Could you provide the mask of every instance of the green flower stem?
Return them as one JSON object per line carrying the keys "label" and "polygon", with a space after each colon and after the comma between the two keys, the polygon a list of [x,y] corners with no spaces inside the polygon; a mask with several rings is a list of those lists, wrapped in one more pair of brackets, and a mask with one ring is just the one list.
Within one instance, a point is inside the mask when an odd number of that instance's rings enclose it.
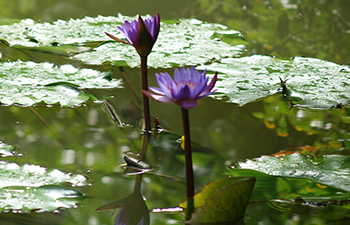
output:
{"label": "green flower stem", "polygon": [[[144,117],[145,128],[145,131],[142,137],[142,148],[140,156],[140,161],[145,161],[147,152],[151,129],[150,116],[149,99],[144,93],[143,96]],[[141,64],[142,84],[142,90],[144,90],[148,91],[148,75],[147,58],[140,55],[141,59]],[[135,186],[134,189],[134,193],[136,193],[140,194],[141,192],[142,174],[140,174],[136,176]]]}
{"label": "green flower stem", "polygon": [[183,123],[185,139],[185,151],[186,171],[186,176],[187,196],[187,201],[186,220],[192,219],[191,218],[191,216],[194,211],[194,202],[193,198],[195,193],[194,192],[194,178],[192,160],[191,146],[190,131],[189,118],[188,109],[182,108],[181,107],[182,113]]}
{"label": "green flower stem", "polygon": [[142,194],[141,193],[141,188],[142,178],[142,174],[137,174],[139,175],[136,175],[135,185],[134,186],[134,193]]}
{"label": "green flower stem", "polygon": [[[151,131],[150,114],[149,103],[149,99],[144,93],[143,96],[143,100],[144,112],[145,130],[146,132],[150,132]],[[148,91],[148,82],[147,63],[147,57],[141,57],[141,63],[142,81],[142,90]]]}

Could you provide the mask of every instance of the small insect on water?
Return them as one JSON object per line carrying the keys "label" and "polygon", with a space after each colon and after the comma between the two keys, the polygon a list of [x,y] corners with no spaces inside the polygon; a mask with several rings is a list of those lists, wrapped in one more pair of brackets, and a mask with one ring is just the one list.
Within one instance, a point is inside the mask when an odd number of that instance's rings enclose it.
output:
{"label": "small insect on water", "polygon": [[279,75],[280,83],[280,88],[276,91],[281,91],[283,97],[287,100],[290,105],[291,108],[295,105],[293,101],[296,99],[291,96],[291,91],[287,86],[286,82],[288,79],[283,80]]}
{"label": "small insect on water", "polygon": [[286,84],[287,79],[283,80],[279,75],[280,82],[280,86],[281,86],[278,90],[278,91],[282,90],[282,95],[285,97],[289,96],[288,95],[287,91],[288,92]]}

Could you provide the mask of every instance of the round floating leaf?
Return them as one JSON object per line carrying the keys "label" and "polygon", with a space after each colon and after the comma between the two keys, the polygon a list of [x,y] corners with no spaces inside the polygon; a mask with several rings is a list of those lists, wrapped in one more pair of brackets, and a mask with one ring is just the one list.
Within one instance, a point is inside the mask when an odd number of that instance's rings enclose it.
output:
{"label": "round floating leaf", "polygon": [[[12,45],[31,47],[48,46],[55,42],[57,46],[64,44],[67,48],[67,44],[77,44],[89,42],[96,42],[107,41],[111,43],[101,45],[92,52],[82,53],[73,57],[88,64],[102,64],[105,62],[111,62],[117,66],[126,66],[135,67],[140,65],[140,60],[138,55],[133,47],[117,42],[112,41],[104,32],[116,34],[118,31],[117,27],[126,20],[130,21],[138,18],[119,15],[116,17],[107,17],[99,16],[95,18],[87,17],[80,19],[72,19],[68,21],[59,20],[52,23],[35,23],[32,19],[27,19],[11,25],[4,25],[0,26],[0,39],[4,39]],[[206,63],[226,57],[231,57],[240,55],[245,48],[241,34],[237,30],[228,29],[225,25],[207,23],[194,19],[182,19],[175,23],[171,22],[162,21],[160,33],[158,39],[153,48],[153,53],[148,56],[148,65],[151,67],[170,67],[182,65],[196,65]],[[73,51],[76,52],[82,51],[78,49]],[[122,39],[122,35],[118,34],[117,35]]]}
{"label": "round floating leaf", "polygon": [[118,25],[125,20],[123,16],[113,17],[104,17],[100,16],[95,18],[87,17],[80,19],[70,19],[69,21],[59,20],[52,23],[37,23],[31,19],[26,19],[10,25],[4,25],[0,26],[0,39],[5,39],[12,45],[20,45],[29,47],[42,46],[48,46],[54,43],[59,45],[62,44],[71,44],[95,41],[104,41],[109,40],[104,33],[107,26],[109,31],[116,30]]}
{"label": "round floating leaf", "polygon": [[[194,201],[196,212],[192,214],[191,220],[188,222],[191,224],[202,224],[223,222],[236,221],[243,217],[245,212],[245,209],[247,205],[255,183],[255,178],[234,177],[226,179],[216,182],[211,182],[203,187],[202,191],[194,196]],[[186,208],[187,202],[180,204],[181,207]]]}
{"label": "round floating leaf", "polygon": [[[195,19],[181,19],[177,24],[162,24],[159,36],[153,48],[153,52],[148,56],[148,66],[158,68],[163,68],[186,65],[195,65],[208,63],[214,60],[219,60],[226,57],[231,57],[240,55],[246,47],[240,43],[241,36],[239,32],[234,30],[229,29],[225,26],[217,24],[206,23]],[[88,64],[101,64],[105,62],[111,62],[115,65],[127,65],[131,67],[136,67],[140,65],[139,57],[134,48],[117,42],[102,45],[91,52],[84,52],[73,57]],[[223,37],[223,40],[230,39],[232,44],[234,39],[238,40],[235,46],[222,41],[219,37]]]}
{"label": "round floating leaf", "polygon": [[45,168],[38,165],[31,165],[25,164],[21,166],[16,163],[12,163],[4,161],[0,161],[0,188],[7,187],[16,186],[37,187],[47,185],[59,185],[64,183],[68,183],[77,186],[82,186],[87,184],[87,180],[85,176],[77,174],[78,175],[73,175],[69,173],[66,173],[56,169],[48,170]]}
{"label": "round floating leaf", "polygon": [[82,88],[111,88],[120,87],[120,80],[113,79],[109,81],[105,79],[106,73],[90,69],[79,69],[69,64],[58,67],[46,62],[42,63],[15,61],[17,62],[0,62],[0,80],[1,84],[0,91],[0,102],[4,104],[11,105],[15,103],[28,106],[39,103],[52,104],[59,104],[62,106],[71,106],[83,103],[88,100],[83,96],[82,92],[75,88],[70,88],[69,85],[48,85],[48,84],[60,82],[70,82]]}
{"label": "round floating leaf", "polygon": [[256,200],[261,201],[265,199],[266,201],[279,199],[280,200],[293,200],[300,197],[308,201],[314,201],[316,204],[322,202],[326,204],[340,204],[341,201],[348,200],[350,197],[350,193],[341,189],[335,188],[327,185],[321,184],[314,180],[305,178],[299,178],[276,176],[271,176],[267,174],[257,171],[248,169],[234,169],[227,172],[233,177],[240,176],[247,176],[255,177],[256,179],[253,192],[251,196],[250,201]]}
{"label": "round floating leaf", "polygon": [[350,69],[346,66],[341,66],[334,63],[312,58],[295,57],[293,60],[281,60],[266,56],[255,55],[250,57],[234,58],[223,59],[218,63],[214,63],[210,65],[203,65],[196,68],[199,69],[205,69],[222,73],[219,77],[215,87],[218,89],[216,96],[218,98],[222,98],[230,102],[242,105],[255,101],[259,99],[282,91],[280,78],[286,81],[286,89],[285,97],[294,104],[312,108],[329,108],[338,104],[348,104],[350,97]]}
{"label": "round floating leaf", "polygon": [[233,168],[236,169],[249,169],[265,173],[274,176],[278,176],[298,178],[308,178],[329,186],[335,187],[343,190],[350,191],[350,157],[343,155],[324,155],[316,157],[316,156],[309,157],[298,153],[293,154],[280,157],[263,156],[255,159],[237,163]]}
{"label": "round floating leaf", "polygon": [[21,166],[17,164],[4,161],[0,161],[0,212],[7,212],[11,211],[20,212],[27,212],[33,210],[39,212],[52,211],[63,208],[71,208],[76,206],[79,198],[84,196],[79,192],[70,188],[57,185],[68,184],[75,186],[80,186],[87,185],[87,180],[85,176],[79,174],[75,175],[69,174],[56,169],[47,170],[47,169],[37,165],[30,165],[26,164]]}
{"label": "round floating leaf", "polygon": [[79,202],[80,198],[84,197],[81,193],[73,189],[64,187],[56,186],[44,186],[40,187],[9,187],[0,189],[0,212],[18,212],[22,213],[31,211],[42,212],[48,212],[57,210],[65,208],[71,208],[76,207]]}

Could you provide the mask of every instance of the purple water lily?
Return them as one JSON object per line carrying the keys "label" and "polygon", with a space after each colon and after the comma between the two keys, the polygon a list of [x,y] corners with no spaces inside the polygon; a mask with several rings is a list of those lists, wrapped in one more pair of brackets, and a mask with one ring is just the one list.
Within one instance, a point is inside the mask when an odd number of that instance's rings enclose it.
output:
{"label": "purple water lily", "polygon": [[160,88],[152,87],[149,88],[154,94],[144,90],[141,91],[151,98],[157,101],[162,102],[176,104],[180,105],[183,108],[187,109],[195,107],[197,104],[197,100],[201,99],[215,92],[216,90],[212,91],[217,79],[217,72],[214,76],[210,83],[207,85],[209,77],[206,77],[206,70],[203,72],[198,71],[193,67],[189,69],[186,69],[182,66],[179,71],[176,67],[174,74],[174,81],[168,73],[155,74],[159,87]]}
{"label": "purple water lily", "polygon": [[141,57],[146,57],[150,53],[157,38],[159,33],[160,27],[160,17],[158,12],[157,15],[153,17],[143,19],[139,15],[138,20],[134,20],[130,22],[125,20],[124,25],[118,26],[118,29],[123,35],[126,39],[126,42],[118,38],[117,37],[106,32],[109,37],[117,41],[134,46],[137,51]]}

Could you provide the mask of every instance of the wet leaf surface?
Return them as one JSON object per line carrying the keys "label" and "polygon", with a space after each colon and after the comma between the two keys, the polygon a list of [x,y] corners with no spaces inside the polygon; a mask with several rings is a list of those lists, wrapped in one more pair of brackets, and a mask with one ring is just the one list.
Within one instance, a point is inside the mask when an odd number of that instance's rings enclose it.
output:
{"label": "wet leaf surface", "polygon": [[[255,178],[250,178],[236,177],[226,179],[216,182],[211,182],[207,185],[205,185],[201,191],[194,196],[194,202],[196,210],[192,215],[191,220],[188,222],[191,224],[204,224],[224,222],[232,222],[238,220],[244,216],[245,209],[247,205],[255,183]],[[181,207],[186,208],[187,202],[180,204]]]}
{"label": "wet leaf surface", "polygon": [[306,178],[314,180],[320,183],[347,191],[350,191],[350,160],[349,156],[343,155],[334,155],[308,156],[298,153],[293,153],[295,154],[286,155],[282,157],[262,156],[255,159],[237,163],[233,168],[236,169],[249,169],[265,173],[271,176],[277,176],[299,178]]}
{"label": "wet leaf surface", "polygon": [[25,164],[21,166],[16,163],[12,163],[4,161],[0,161],[0,188],[6,187],[17,186],[37,187],[47,185],[57,185],[65,183],[69,183],[75,186],[80,186],[87,185],[87,180],[85,176],[81,175],[74,175],[67,173],[61,171],[56,169],[47,170],[47,169],[38,165],[33,165]]}
{"label": "wet leaf surface", "polygon": [[33,210],[37,212],[47,212],[65,208],[69,208],[76,207],[79,201],[78,199],[84,197],[84,195],[74,189],[62,186],[57,186],[64,184],[75,186],[80,186],[87,185],[87,178],[81,174],[73,175],[56,169],[48,170],[46,168],[36,165],[30,165],[26,164],[22,166],[15,163],[11,163],[4,161],[0,161],[0,211],[5,212],[28,212]]}
{"label": "wet leaf surface", "polygon": [[77,207],[80,200],[78,200],[84,197],[83,194],[73,189],[60,186],[53,186],[29,187],[20,187],[8,187],[0,189],[0,211],[4,212],[23,213],[33,211],[38,213],[47,212],[52,212],[56,210],[60,210],[64,209]]}
{"label": "wet leaf surface", "polygon": [[[87,52],[76,55],[73,58],[88,64],[100,65],[106,62],[110,62],[114,65],[119,66],[123,66],[136,67],[140,65],[139,57],[134,48],[131,46],[112,41],[104,32],[117,33],[121,37],[118,31],[117,27],[126,20],[130,21],[137,18],[120,15],[116,17],[108,16],[110,17],[99,16],[94,18],[90,17],[86,17],[82,19],[72,19],[68,21],[59,20],[52,23],[37,23],[30,19],[22,20],[21,22],[10,25],[4,25],[0,26],[0,38],[8,41],[11,45],[31,47],[40,47],[37,51],[46,51],[42,46],[49,46],[54,42],[58,53],[63,54],[60,45],[64,45],[67,52],[74,53],[89,50],[78,46],[73,46],[69,49],[67,44],[80,44],[105,41],[106,43],[99,46],[92,52]],[[182,19],[175,22],[162,20],[161,30],[157,42],[153,48],[153,52],[148,58],[148,64],[150,67],[163,68],[185,65],[196,65],[206,63],[228,57],[232,57],[240,55],[245,49],[245,42],[238,31],[230,29],[224,25],[208,23],[195,19]],[[54,53],[55,49],[51,47],[46,50]]]}
{"label": "wet leaf surface", "polygon": [[[216,97],[236,104],[243,105],[280,92],[285,96],[286,100],[292,104],[312,108],[329,108],[338,104],[348,104],[350,97],[350,75],[350,70],[348,66],[343,66],[330,62],[313,58],[296,57],[292,60],[282,60],[267,56],[254,55],[249,57],[235,58],[230,58],[224,59],[220,62],[209,65],[203,65],[196,68],[223,73],[219,77],[215,87],[218,89]],[[282,93],[280,78],[286,81],[287,93]]]}
{"label": "wet leaf surface", "polygon": [[90,69],[80,69],[68,64],[58,67],[51,63],[40,63],[16,61],[17,62],[10,62],[0,63],[0,81],[2,84],[0,90],[0,102],[3,104],[10,105],[17,104],[29,106],[40,103],[51,104],[59,104],[62,106],[72,106],[86,102],[88,100],[82,96],[82,92],[77,89],[70,88],[65,85],[47,85],[49,84],[59,82],[69,82],[73,83],[81,88],[105,88],[120,87],[120,80],[114,79],[110,81],[104,79],[105,73]]}

